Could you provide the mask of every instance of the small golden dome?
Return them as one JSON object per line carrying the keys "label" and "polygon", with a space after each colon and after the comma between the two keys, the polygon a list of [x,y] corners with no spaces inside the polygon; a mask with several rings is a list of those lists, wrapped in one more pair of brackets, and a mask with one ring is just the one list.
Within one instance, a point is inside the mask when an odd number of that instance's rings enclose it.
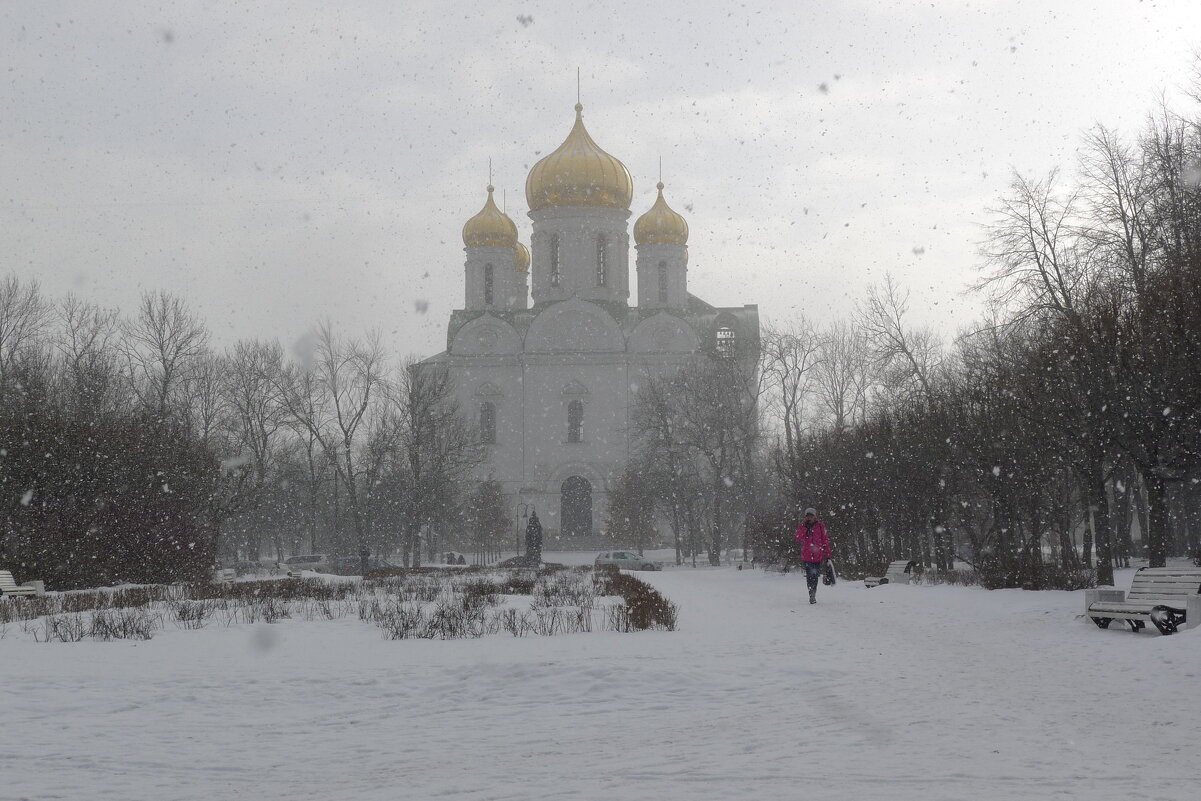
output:
{"label": "small golden dome", "polygon": [[531,260],[530,253],[523,243],[516,241],[514,264],[515,270],[522,273],[528,273]]}
{"label": "small golden dome", "polygon": [[573,128],[559,148],[535,164],[527,177],[526,188],[527,203],[531,211],[557,206],[600,206],[628,209],[632,200],[633,182],[629,172],[623,163],[600,148],[589,135],[582,121],[582,105],[576,103],[576,118]]}
{"label": "small golden dome", "polygon": [[668,206],[663,196],[664,184],[660,181],[657,185],[658,193],[657,200],[647,212],[638,218],[632,231],[636,245],[653,244],[667,244],[686,245],[689,233],[687,221]]}
{"label": "small golden dome", "polygon": [[495,205],[493,198],[494,187],[490,185],[487,188],[488,196],[485,204],[481,211],[465,223],[462,234],[464,244],[469,247],[478,246],[501,246],[514,247],[517,243],[517,230],[514,222]]}

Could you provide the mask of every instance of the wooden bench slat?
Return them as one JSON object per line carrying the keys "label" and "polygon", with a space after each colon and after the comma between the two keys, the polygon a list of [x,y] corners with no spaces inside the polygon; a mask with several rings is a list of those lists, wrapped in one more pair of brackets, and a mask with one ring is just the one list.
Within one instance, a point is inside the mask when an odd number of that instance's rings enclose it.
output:
{"label": "wooden bench slat", "polygon": [[1110,602],[1099,602],[1089,606],[1089,612],[1093,614],[1110,613],[1117,615],[1128,612],[1133,613],[1148,612],[1157,607],[1162,606],[1179,610],[1184,606],[1175,606],[1158,601],[1156,602],[1130,603]]}
{"label": "wooden bench slat", "polygon": [[1145,590],[1133,591],[1127,594],[1127,597],[1137,597],[1141,596],[1150,598],[1161,597],[1185,597],[1197,594],[1196,590],[1186,592],[1176,591],[1167,591],[1169,592],[1148,590],[1144,589]]}

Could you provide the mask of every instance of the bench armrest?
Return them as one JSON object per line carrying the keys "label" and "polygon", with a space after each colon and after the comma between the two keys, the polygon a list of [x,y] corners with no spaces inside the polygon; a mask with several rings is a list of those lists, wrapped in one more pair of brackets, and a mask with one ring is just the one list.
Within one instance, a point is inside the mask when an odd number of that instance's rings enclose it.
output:
{"label": "bench armrest", "polygon": [[1098,602],[1121,603],[1125,601],[1126,591],[1113,588],[1104,588],[1087,589],[1085,593],[1086,613],[1093,604]]}

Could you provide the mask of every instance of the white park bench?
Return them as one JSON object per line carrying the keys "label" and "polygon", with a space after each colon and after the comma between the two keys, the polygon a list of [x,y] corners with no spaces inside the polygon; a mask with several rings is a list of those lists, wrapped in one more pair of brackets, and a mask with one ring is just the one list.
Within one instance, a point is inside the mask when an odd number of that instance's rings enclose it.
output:
{"label": "white park bench", "polygon": [[0,570],[0,596],[6,597],[13,596],[17,596],[36,595],[41,594],[37,585],[33,584],[18,585],[12,573],[6,570]]}
{"label": "white park bench", "polygon": [[864,581],[867,588],[875,587],[881,584],[909,584],[912,575],[912,571],[916,564],[914,560],[901,559],[891,562],[883,576],[875,577],[865,577]]}
{"label": "white park bench", "polygon": [[211,579],[212,583],[229,583],[235,581],[237,577],[237,571],[233,568],[217,568],[212,570]]}
{"label": "white park bench", "polygon": [[1129,592],[1106,588],[1086,591],[1086,614],[1099,628],[1106,629],[1114,619],[1126,620],[1133,632],[1140,631],[1149,619],[1162,634],[1171,634],[1182,628],[1190,628],[1201,625],[1201,567],[1166,568],[1141,568],[1136,572]]}

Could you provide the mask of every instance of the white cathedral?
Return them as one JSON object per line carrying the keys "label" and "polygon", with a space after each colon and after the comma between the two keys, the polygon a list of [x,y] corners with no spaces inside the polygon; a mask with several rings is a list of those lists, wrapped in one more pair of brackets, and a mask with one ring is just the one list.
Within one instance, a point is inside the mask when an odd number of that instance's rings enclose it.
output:
{"label": "white cathedral", "polygon": [[666,203],[660,181],[656,200],[633,226],[637,279],[637,306],[630,306],[629,220],[635,187],[626,165],[600,148],[585,129],[579,103],[574,124],[564,143],[533,166],[525,184],[532,229],[530,250],[519,241],[515,223],[494,204],[492,185],[482,210],[464,224],[465,306],[451,313],[445,350],[425,363],[446,365],[454,378],[462,410],[475,418],[489,457],[477,470],[476,480],[497,479],[511,502],[510,514],[520,517],[536,509],[549,544],[561,536],[560,547],[587,544],[604,527],[606,494],[638,443],[629,423],[639,384],[648,377],[665,375],[701,353],[757,358],[759,325],[757,306],[713,307],[687,292],[688,224]]}

